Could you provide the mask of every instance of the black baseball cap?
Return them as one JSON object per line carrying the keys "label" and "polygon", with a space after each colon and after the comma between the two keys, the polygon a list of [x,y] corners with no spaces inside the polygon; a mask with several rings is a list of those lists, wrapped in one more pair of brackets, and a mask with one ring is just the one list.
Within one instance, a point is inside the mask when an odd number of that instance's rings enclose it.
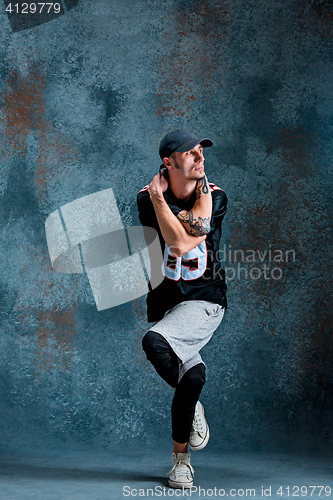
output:
{"label": "black baseball cap", "polygon": [[174,152],[184,152],[189,151],[193,148],[200,143],[204,147],[210,147],[214,144],[209,138],[205,138],[201,139],[197,138],[194,134],[187,130],[183,129],[179,129],[170,132],[164,136],[160,144],[159,149],[159,153],[162,160],[166,157],[168,158]]}

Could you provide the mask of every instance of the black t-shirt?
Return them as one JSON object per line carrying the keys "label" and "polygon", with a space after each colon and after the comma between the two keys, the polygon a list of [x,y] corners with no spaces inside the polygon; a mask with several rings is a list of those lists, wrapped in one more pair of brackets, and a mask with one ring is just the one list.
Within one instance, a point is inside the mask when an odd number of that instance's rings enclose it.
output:
{"label": "black t-shirt", "polygon": [[[221,224],[227,209],[227,197],[224,191],[214,184],[209,183],[212,195],[213,206],[210,225],[211,229],[204,241],[182,257],[173,257],[162,236],[147,185],[138,193],[137,200],[140,221],[143,226],[148,226],[157,230],[164,256],[163,273],[165,277],[162,283],[154,289],[150,289],[147,299],[148,322],[154,322],[162,319],[166,311],[181,302],[187,300],[206,300],[227,307],[225,273],[218,258],[219,243],[221,236]],[[195,194],[187,201],[177,199],[169,187],[164,193],[164,198],[176,217],[180,211],[185,210],[189,211],[195,203]]]}

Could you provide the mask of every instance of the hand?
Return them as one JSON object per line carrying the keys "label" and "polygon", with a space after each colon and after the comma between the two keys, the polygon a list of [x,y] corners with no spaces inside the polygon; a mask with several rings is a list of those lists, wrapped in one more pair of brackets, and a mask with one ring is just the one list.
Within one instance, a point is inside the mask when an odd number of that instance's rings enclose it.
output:
{"label": "hand", "polygon": [[168,181],[165,176],[164,170],[162,170],[161,174],[159,173],[155,175],[152,181],[149,185],[149,190],[150,198],[157,198],[162,199],[163,197],[163,193],[167,190],[168,186]]}

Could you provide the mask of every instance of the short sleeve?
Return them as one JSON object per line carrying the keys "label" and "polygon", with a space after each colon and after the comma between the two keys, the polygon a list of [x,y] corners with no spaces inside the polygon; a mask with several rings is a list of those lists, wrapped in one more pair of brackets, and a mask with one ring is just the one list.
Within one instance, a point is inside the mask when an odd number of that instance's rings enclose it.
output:
{"label": "short sleeve", "polygon": [[217,190],[212,191],[213,206],[212,211],[212,222],[214,225],[221,224],[222,221],[226,213],[227,209],[227,197],[224,191],[220,189],[215,189]]}
{"label": "short sleeve", "polygon": [[142,226],[146,226],[151,227],[159,231],[159,227],[154,208],[149,195],[148,189],[144,189],[139,192],[137,196],[137,203],[139,215],[139,219]]}

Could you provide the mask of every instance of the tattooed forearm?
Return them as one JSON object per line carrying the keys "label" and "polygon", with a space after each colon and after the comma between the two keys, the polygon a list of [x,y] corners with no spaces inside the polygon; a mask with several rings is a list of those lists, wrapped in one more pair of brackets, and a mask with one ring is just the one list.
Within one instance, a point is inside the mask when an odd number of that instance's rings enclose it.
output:
{"label": "tattooed forearm", "polygon": [[178,214],[177,217],[182,223],[188,223],[191,225],[193,222],[193,213],[191,209],[189,212],[188,212],[184,210]]}
{"label": "tattooed forearm", "polygon": [[193,213],[191,209],[189,212],[183,211],[178,214],[177,217],[180,221],[180,222],[185,223],[189,225],[189,234],[196,236],[203,236],[207,234],[210,230],[210,217],[206,218],[199,217],[195,219]]}
{"label": "tattooed forearm", "polygon": [[210,231],[210,224],[212,213],[212,198],[208,181],[206,175],[205,177],[197,181],[195,194],[196,196],[196,200],[190,211],[183,210],[176,216],[189,234],[195,236],[206,236]]}
{"label": "tattooed forearm", "polygon": [[209,218],[204,219],[199,217],[199,219],[192,224],[190,226],[190,234],[196,236],[203,236],[209,233],[210,229],[210,227]]}

